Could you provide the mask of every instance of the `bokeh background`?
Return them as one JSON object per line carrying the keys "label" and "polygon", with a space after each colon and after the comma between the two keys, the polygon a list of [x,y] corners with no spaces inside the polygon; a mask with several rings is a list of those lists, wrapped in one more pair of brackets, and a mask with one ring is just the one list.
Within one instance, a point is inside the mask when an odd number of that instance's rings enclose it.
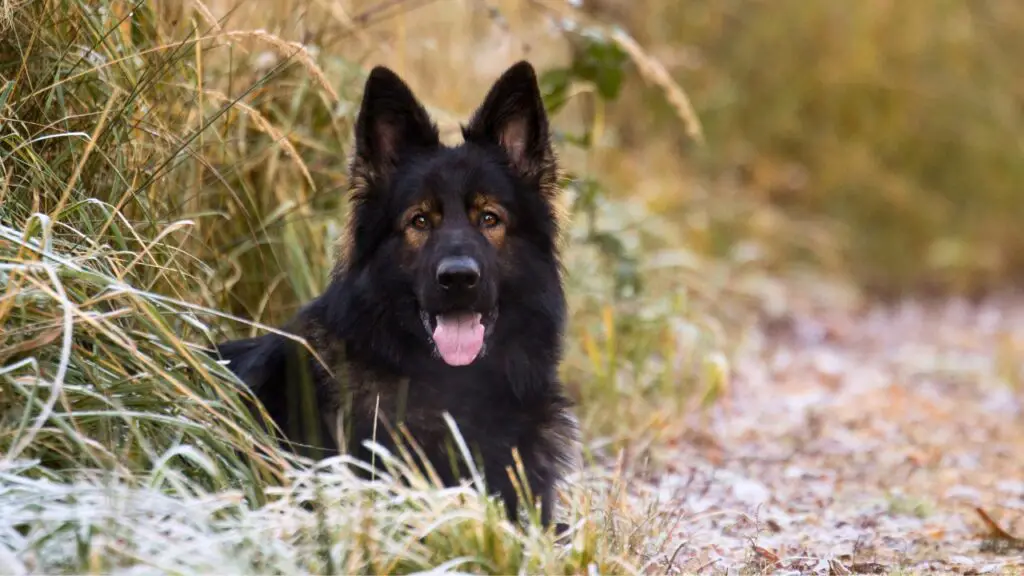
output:
{"label": "bokeh background", "polygon": [[[549,89],[556,90],[556,71],[575,64],[573,108],[560,116],[563,126],[594,137],[586,170],[598,175],[611,195],[643,202],[687,232],[686,244],[712,256],[730,258],[749,240],[759,245],[758,256],[772,266],[814,265],[850,275],[855,283],[885,296],[910,291],[978,293],[1019,279],[1024,265],[1017,224],[1021,219],[1021,80],[1014,67],[1021,15],[1015,3],[942,1],[922,6],[881,0],[855,3],[723,0],[696,3],[594,0],[570,12],[561,2],[352,2],[339,9],[337,3],[254,2],[235,9],[231,17],[315,47],[326,56],[363,64],[387,63],[407,77],[429,102],[458,118],[470,109],[489,79],[515,58],[527,57],[552,73]],[[667,78],[682,88],[704,133],[704,147],[695,147],[684,111],[659,82],[662,65]],[[643,48],[635,58],[614,41],[613,29],[621,28]],[[585,43],[587,25],[593,25],[605,35],[599,47]]]}
{"label": "bokeh background", "polygon": [[[327,284],[345,218],[346,163],[364,79],[372,65],[386,64],[408,81],[451,141],[497,75],[523,57],[537,67],[566,173],[564,200],[572,215],[565,262],[573,316],[563,376],[578,404],[591,468],[620,471],[730,400],[734,357],[755,323],[780,315],[794,296],[863,303],[962,297],[976,299],[1017,290],[1024,276],[1024,82],[1017,59],[1024,51],[1024,4],[1010,1],[612,0],[0,0],[0,367],[0,444],[12,479],[76,481],[83,469],[138,480],[180,469],[182,483],[153,489],[180,499],[239,487],[256,504],[287,467],[285,456],[259,457],[256,449],[272,451],[253,420],[239,415],[238,392],[198,350],[215,339],[260,332],[283,322]],[[556,572],[645,561],[653,554],[635,539],[657,536],[600,517],[580,555],[556,559],[537,533],[522,541],[500,529],[483,503],[476,519],[507,547],[480,546],[494,571],[516,570],[527,557],[535,570]],[[431,566],[465,552],[472,539],[454,538],[366,552],[358,524],[333,537],[353,571]],[[43,549],[44,536],[77,527],[73,508],[61,522],[41,522],[20,501],[12,504],[36,540],[7,539],[20,562]],[[245,554],[211,557],[209,566],[231,561],[243,569],[293,566],[244,540]],[[67,562],[34,566],[107,567],[88,552],[107,545],[86,538]],[[1009,374],[1020,387],[1020,344],[1009,343]],[[389,507],[376,520],[388,531],[409,519]],[[624,507],[610,487],[592,505],[599,511]],[[314,547],[296,553],[306,567],[324,567]],[[317,520],[302,516],[295,530],[317,532]]]}

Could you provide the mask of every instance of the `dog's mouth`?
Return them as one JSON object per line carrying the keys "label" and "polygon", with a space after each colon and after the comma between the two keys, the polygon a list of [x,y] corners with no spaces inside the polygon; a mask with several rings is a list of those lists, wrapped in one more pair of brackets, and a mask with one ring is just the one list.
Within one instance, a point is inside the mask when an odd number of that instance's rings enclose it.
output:
{"label": "dog's mouth", "polygon": [[470,364],[485,352],[485,341],[492,329],[497,316],[496,310],[490,312],[485,315],[478,312],[462,311],[433,315],[421,309],[420,315],[423,325],[435,347],[436,352],[444,362],[452,366],[464,366]]}

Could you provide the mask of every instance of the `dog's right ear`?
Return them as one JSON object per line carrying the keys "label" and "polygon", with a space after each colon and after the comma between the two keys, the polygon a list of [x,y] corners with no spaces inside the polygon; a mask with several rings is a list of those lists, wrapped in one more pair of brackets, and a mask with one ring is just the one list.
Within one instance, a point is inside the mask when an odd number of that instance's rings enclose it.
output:
{"label": "dog's right ear", "polygon": [[370,181],[388,178],[403,155],[440,146],[437,127],[409,88],[397,74],[382,65],[372,69],[366,82],[362,101],[355,128],[355,153],[352,160],[351,173]]}

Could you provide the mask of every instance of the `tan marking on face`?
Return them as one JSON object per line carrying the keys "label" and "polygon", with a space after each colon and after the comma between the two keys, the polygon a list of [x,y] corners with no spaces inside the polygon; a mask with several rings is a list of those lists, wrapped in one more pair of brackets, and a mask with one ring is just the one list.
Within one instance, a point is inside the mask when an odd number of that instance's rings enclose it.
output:
{"label": "tan marking on face", "polygon": [[[443,218],[440,211],[434,202],[426,200],[407,209],[403,214],[400,221],[404,233],[405,243],[412,251],[417,252],[423,248],[430,236],[432,230],[440,226]],[[421,218],[425,219],[425,227],[421,222]]]}
{"label": "tan marking on face", "polygon": [[[507,210],[494,198],[485,194],[478,194],[474,199],[468,214],[470,220],[481,232],[490,243],[500,250],[504,244],[507,230],[508,214]],[[489,223],[491,218],[495,219],[493,224]]]}

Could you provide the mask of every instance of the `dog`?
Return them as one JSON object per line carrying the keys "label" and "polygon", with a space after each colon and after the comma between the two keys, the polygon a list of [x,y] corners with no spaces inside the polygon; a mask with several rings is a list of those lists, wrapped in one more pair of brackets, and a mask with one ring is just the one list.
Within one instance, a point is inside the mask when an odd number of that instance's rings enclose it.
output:
{"label": "dog", "polygon": [[369,72],[355,126],[354,150],[349,163],[351,212],[331,280],[321,295],[303,306],[283,329],[304,339],[310,348],[277,334],[222,342],[216,348],[230,370],[253,391],[295,452],[317,459],[345,452],[365,462],[372,458],[364,442],[371,439],[394,451],[398,439],[378,431],[401,425],[446,486],[469,478],[467,464],[452,462],[453,437],[443,415],[449,413],[480,467],[488,492],[501,498],[509,519],[516,521],[520,511],[516,451],[531,495],[540,501],[540,520],[545,529],[551,525],[557,483],[578,463],[579,431],[572,404],[557,375],[567,310],[559,252],[562,214],[557,203],[559,171],[535,71],[525,60],[508,68],[494,83],[462,131],[463,143],[453,146],[442,145],[436,125],[406,83],[390,69],[379,65]]}

